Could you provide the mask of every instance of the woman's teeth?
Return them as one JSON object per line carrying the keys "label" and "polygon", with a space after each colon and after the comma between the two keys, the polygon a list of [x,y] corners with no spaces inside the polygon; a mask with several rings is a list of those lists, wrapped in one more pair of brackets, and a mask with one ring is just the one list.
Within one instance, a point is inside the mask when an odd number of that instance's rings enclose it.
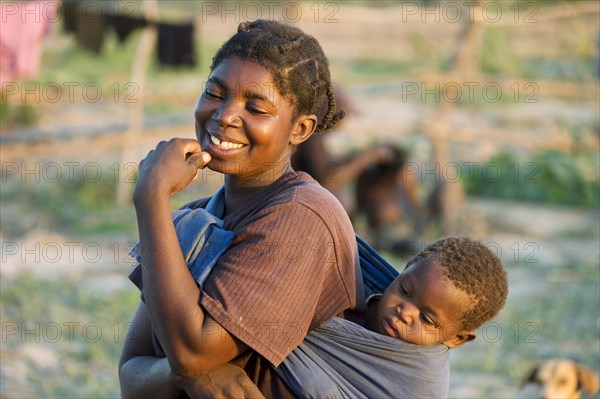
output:
{"label": "woman's teeth", "polygon": [[210,134],[210,138],[213,144],[217,145],[219,148],[224,149],[235,149],[240,148],[244,145],[243,144],[235,143],[224,141],[222,141],[215,137],[211,135]]}

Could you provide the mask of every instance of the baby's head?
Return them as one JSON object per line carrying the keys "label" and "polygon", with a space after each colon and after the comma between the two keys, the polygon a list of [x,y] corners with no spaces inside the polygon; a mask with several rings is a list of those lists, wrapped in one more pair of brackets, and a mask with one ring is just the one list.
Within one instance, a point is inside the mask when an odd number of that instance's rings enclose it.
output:
{"label": "baby's head", "polygon": [[418,345],[444,344],[450,348],[455,348],[475,338],[474,330],[495,316],[504,305],[508,291],[508,286],[506,273],[499,259],[483,243],[467,238],[450,237],[442,239],[427,247],[408,262],[407,266],[385,291],[378,305],[377,314],[377,328],[379,332]]}
{"label": "baby's head", "polygon": [[258,20],[251,22],[244,22],[239,25],[237,33],[224,43],[214,57],[210,68],[211,72],[226,59],[237,58],[247,62],[257,63],[263,67],[270,73],[275,87],[282,96],[290,100],[295,109],[295,118],[299,115],[316,115],[326,96],[328,105],[326,113],[316,127],[315,131],[322,131],[330,129],[344,116],[344,112],[336,112],[334,93],[334,87],[331,81],[328,61],[319,43],[316,39],[297,28],[284,23],[270,20]]}

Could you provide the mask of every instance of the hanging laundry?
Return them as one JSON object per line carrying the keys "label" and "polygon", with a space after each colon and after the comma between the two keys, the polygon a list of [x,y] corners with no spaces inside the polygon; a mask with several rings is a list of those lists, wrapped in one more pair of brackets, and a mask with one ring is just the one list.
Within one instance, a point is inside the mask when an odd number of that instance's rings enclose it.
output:
{"label": "hanging laundry", "polygon": [[157,23],[141,17],[135,17],[116,14],[107,9],[103,10],[100,3],[68,0],[63,2],[64,30],[76,34],[78,44],[96,54],[100,54],[105,36],[109,29],[114,29],[117,35],[119,43],[123,43],[133,31],[150,25],[157,26],[158,32],[157,54],[159,63],[164,66],[195,66],[197,61],[195,53],[194,38],[194,26],[192,22],[180,24],[168,23]]}
{"label": "hanging laundry", "polygon": [[0,2],[0,29],[1,33],[0,38],[0,87],[18,78],[32,78],[38,75],[43,41],[50,31],[51,25],[57,18],[58,5],[56,1],[40,1],[36,2],[10,2]]}
{"label": "hanging laundry", "polygon": [[105,18],[101,8],[95,3],[87,1],[71,0],[64,0],[61,9],[61,14],[63,22],[63,29],[66,33],[75,35],[78,44],[82,47],[96,54],[100,53],[102,48],[105,32]]}
{"label": "hanging laundry", "polygon": [[75,16],[76,20],[76,35],[78,44],[95,54],[100,54],[103,44],[106,30],[105,17],[103,13],[97,8],[78,6]]}
{"label": "hanging laundry", "polygon": [[129,35],[132,32],[136,30],[147,26],[148,24],[145,19],[115,14],[114,15],[106,14],[106,25],[115,29],[119,42],[119,43],[123,43]]}
{"label": "hanging laundry", "polygon": [[115,14],[109,10],[102,10],[102,3],[96,3],[76,1],[65,1],[63,4],[63,14],[64,28],[65,32],[75,34],[79,45],[88,50],[96,54],[101,54],[105,36],[110,28],[115,29],[120,44],[123,43],[132,31],[148,26],[147,21],[143,18],[133,17]]}
{"label": "hanging laundry", "polygon": [[79,11],[79,1],[69,0],[64,0],[61,7],[61,15],[63,22],[63,28],[64,32],[69,33],[76,33],[77,29],[76,27],[77,21],[76,15]]}
{"label": "hanging laundry", "polygon": [[158,23],[158,58],[161,65],[176,66],[196,66],[196,61],[194,43],[194,27],[193,23],[179,24]]}

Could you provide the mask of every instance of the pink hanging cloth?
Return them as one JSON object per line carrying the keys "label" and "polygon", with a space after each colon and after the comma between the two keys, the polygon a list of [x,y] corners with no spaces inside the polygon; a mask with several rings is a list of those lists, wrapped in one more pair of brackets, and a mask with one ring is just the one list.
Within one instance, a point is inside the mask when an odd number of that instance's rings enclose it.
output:
{"label": "pink hanging cloth", "polygon": [[0,89],[6,84],[20,78],[32,78],[37,76],[39,70],[42,46],[42,41],[49,32],[52,24],[58,21],[60,5],[58,1],[23,1],[19,2],[0,2]]}

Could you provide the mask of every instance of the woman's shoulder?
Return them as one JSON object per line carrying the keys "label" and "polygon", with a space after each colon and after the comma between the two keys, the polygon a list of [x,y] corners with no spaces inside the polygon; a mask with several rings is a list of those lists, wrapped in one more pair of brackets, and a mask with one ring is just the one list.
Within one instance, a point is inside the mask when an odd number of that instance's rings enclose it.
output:
{"label": "woman's shoulder", "polygon": [[322,213],[324,211],[346,214],[346,213],[342,205],[336,197],[329,191],[322,186],[313,178],[305,172],[294,172],[294,174],[291,186],[294,189],[293,194],[293,202],[306,206],[318,213]]}
{"label": "woman's shoulder", "polygon": [[342,205],[336,197],[305,172],[294,172],[289,175],[284,183],[284,188],[271,198],[266,206],[271,209],[279,208],[287,212],[292,211],[299,214],[309,214],[320,219],[329,227],[337,226],[342,228],[348,232],[353,234],[353,229],[349,218],[345,210]]}
{"label": "woman's shoulder", "polygon": [[286,229],[290,226],[299,223],[303,226],[309,224],[315,229],[322,230],[329,230],[329,234],[340,237],[354,236],[352,225],[344,209],[335,196],[325,189],[309,175],[303,172],[290,172],[284,176],[263,195],[261,199],[248,204],[243,208],[225,217],[225,227],[238,231],[246,228],[250,225],[268,225],[274,235],[277,228]]}

